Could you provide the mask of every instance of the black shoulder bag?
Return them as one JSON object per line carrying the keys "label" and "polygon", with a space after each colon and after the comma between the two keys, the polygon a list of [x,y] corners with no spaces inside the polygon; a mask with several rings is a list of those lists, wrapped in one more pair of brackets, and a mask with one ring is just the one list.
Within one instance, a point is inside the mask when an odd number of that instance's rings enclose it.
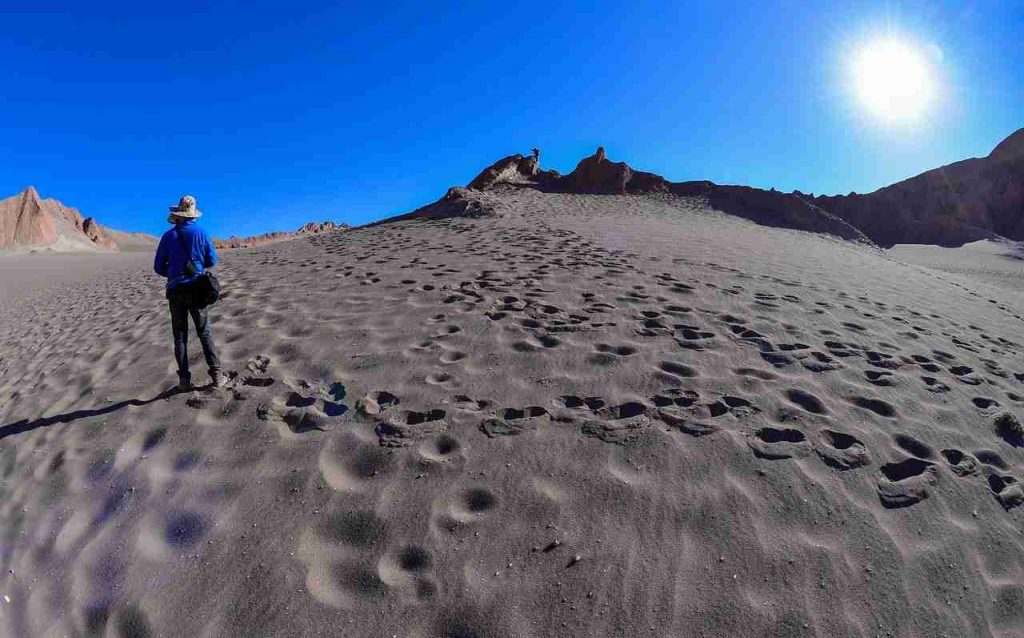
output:
{"label": "black shoulder bag", "polygon": [[[206,307],[216,302],[220,296],[220,283],[214,274],[205,270],[198,278],[189,285],[193,303],[200,307]],[[194,276],[198,270],[191,256],[191,252],[178,228],[176,226],[175,234],[187,260],[184,267],[184,274],[189,277]]]}

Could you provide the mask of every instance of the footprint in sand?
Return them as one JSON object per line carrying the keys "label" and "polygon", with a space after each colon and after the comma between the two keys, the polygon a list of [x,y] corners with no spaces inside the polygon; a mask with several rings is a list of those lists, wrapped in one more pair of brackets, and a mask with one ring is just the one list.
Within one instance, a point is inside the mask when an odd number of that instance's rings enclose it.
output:
{"label": "footprint in sand", "polygon": [[885,371],[867,370],[864,374],[868,381],[876,386],[887,387],[891,387],[896,385],[896,378],[891,371]]}
{"label": "footprint in sand", "polygon": [[429,374],[423,378],[425,382],[432,385],[439,385],[444,386],[450,384],[454,377],[448,373],[436,371]]}
{"label": "footprint in sand", "polygon": [[382,582],[409,602],[411,599],[417,602],[427,602],[435,600],[438,595],[438,584],[431,574],[434,563],[433,554],[423,546],[416,544],[404,544],[385,554],[377,563],[377,572]]}
{"label": "footprint in sand", "polygon": [[741,376],[750,377],[766,381],[776,380],[779,377],[775,374],[768,371],[755,368],[738,368],[733,370],[734,374]]}
{"label": "footprint in sand", "polygon": [[202,539],[210,527],[210,523],[205,517],[198,513],[181,511],[170,514],[165,521],[165,540],[172,547],[179,550],[190,548]]}
{"label": "footprint in sand", "polygon": [[941,454],[948,464],[951,471],[958,476],[963,477],[970,476],[976,474],[979,469],[979,465],[976,459],[970,454],[957,449],[942,449]]}
{"label": "footprint in sand", "polygon": [[356,510],[337,512],[327,517],[319,527],[320,533],[325,539],[363,549],[373,548],[381,544],[385,540],[387,530],[386,521],[371,511]]}
{"label": "footprint in sand", "polygon": [[376,481],[392,472],[394,468],[394,451],[389,449],[365,443],[352,436],[346,436],[322,448],[319,460],[319,469],[326,483],[336,490],[343,492],[361,492],[372,486]]}
{"label": "footprint in sand", "polygon": [[899,433],[891,435],[896,446],[903,451],[917,458],[931,460],[935,458],[936,454],[932,447],[906,434]]}
{"label": "footprint in sand", "polygon": [[703,330],[698,326],[680,324],[675,327],[674,337],[678,345],[682,348],[701,351],[716,346],[715,333],[709,331]]}
{"label": "footprint in sand", "polygon": [[[655,395],[654,402],[657,407],[655,416],[671,428],[692,436],[698,437],[710,435],[721,430],[724,424],[716,421],[722,417],[730,416],[734,419],[743,419],[761,411],[745,398],[729,395],[720,395],[716,401],[698,404],[699,394],[693,391],[677,389],[670,389]],[[665,400],[672,400],[670,405]]]}
{"label": "footprint in sand", "polygon": [[685,390],[681,388],[669,388],[651,397],[651,401],[655,407],[660,408],[670,407],[674,406],[678,407],[687,408],[694,406],[700,397],[698,392],[690,390]]}
{"label": "footprint in sand", "polygon": [[1009,465],[1005,460],[998,452],[991,450],[974,450],[974,456],[980,463],[1006,471],[1009,470]]}
{"label": "footprint in sand", "polygon": [[824,463],[838,470],[849,470],[868,465],[871,461],[870,455],[865,445],[855,437],[845,432],[827,429],[822,429],[818,435],[821,445],[815,447],[815,451]]}
{"label": "footprint in sand", "polygon": [[535,429],[541,418],[548,416],[548,412],[543,407],[535,406],[531,406],[524,408],[507,408],[500,410],[496,416],[486,419],[479,424],[480,431],[491,438],[502,436],[514,436]]}
{"label": "footprint in sand", "polygon": [[806,411],[818,415],[823,415],[829,413],[823,402],[817,396],[798,388],[791,388],[786,391],[786,398],[791,402],[799,406]]}
{"label": "footprint in sand", "polygon": [[1009,476],[1004,476],[994,473],[989,475],[987,481],[992,492],[997,501],[1007,510],[1014,508],[1024,503],[1024,489],[1020,483],[1015,477]]}
{"label": "footprint in sand", "polygon": [[454,436],[448,433],[442,433],[434,437],[426,440],[421,443],[418,449],[420,456],[425,459],[432,462],[447,462],[461,455],[462,449],[462,445],[460,440]]}
{"label": "footprint in sand", "polygon": [[587,360],[590,364],[602,366],[611,365],[619,362],[623,359],[632,355],[638,352],[637,348],[631,345],[614,345],[599,343],[594,346],[595,352],[590,355]]}
{"label": "footprint in sand", "polygon": [[786,428],[762,427],[747,437],[747,441],[755,456],[765,459],[776,460],[797,457],[805,457],[810,453],[810,447],[804,433],[796,429]]}
{"label": "footprint in sand", "polygon": [[926,376],[922,376],[921,378],[930,392],[937,393],[945,393],[950,391],[952,389],[946,384],[941,382],[934,377]]}
{"label": "footprint in sand", "polygon": [[477,400],[465,395],[457,395],[453,397],[453,402],[458,409],[473,412],[479,412],[488,408],[491,404],[491,402],[487,400]]}
{"label": "footprint in sand", "polygon": [[473,515],[480,515],[495,509],[498,505],[497,497],[486,488],[478,487],[467,489],[463,494],[460,503],[465,511]]}
{"label": "footprint in sand", "polygon": [[935,463],[917,458],[910,458],[899,462],[887,463],[881,466],[878,478],[877,489],[880,501],[887,508],[899,508],[911,506],[924,500],[930,496],[930,488],[937,482],[938,478]]}
{"label": "footprint in sand", "polygon": [[1015,414],[1004,412],[996,417],[994,421],[994,429],[997,435],[1008,444],[1014,447],[1024,447],[1024,426]]}
{"label": "footprint in sand", "polygon": [[370,415],[378,415],[400,403],[400,399],[393,394],[385,390],[377,390],[369,393],[357,401],[356,408],[359,412]]}
{"label": "footprint in sand", "polygon": [[613,406],[607,406],[596,409],[593,413],[596,418],[585,419],[580,429],[585,436],[596,438],[604,442],[622,445],[634,443],[649,431],[651,421],[648,415],[649,407],[637,401],[632,401]]}
{"label": "footprint in sand", "polygon": [[552,335],[544,334],[538,334],[533,336],[528,340],[519,340],[515,341],[510,344],[511,349],[517,352],[524,353],[537,352],[546,349],[555,348],[562,344],[562,340]]}
{"label": "footprint in sand", "polygon": [[671,361],[660,361],[656,367],[656,375],[663,383],[679,383],[683,379],[694,378],[699,376],[699,372],[694,368],[688,365],[682,363]]}
{"label": "footprint in sand", "polygon": [[[329,387],[321,383],[311,383],[299,380],[292,392],[284,397],[277,397],[268,402],[260,403],[257,407],[257,417],[261,420],[283,424],[291,434],[303,434],[315,431],[323,431],[347,413],[348,407],[339,401],[345,396],[345,387],[340,383],[333,383]],[[282,436],[287,434],[281,429]]]}
{"label": "footprint in sand", "polygon": [[389,414],[378,422],[375,428],[379,444],[383,447],[406,447],[431,436],[447,430],[446,411],[441,409],[431,409],[423,412],[407,410],[397,414]]}
{"label": "footprint in sand", "polygon": [[856,396],[848,399],[854,405],[884,417],[891,418],[895,418],[896,414],[895,408],[890,404],[882,400],[865,397]]}
{"label": "footprint in sand", "polygon": [[466,358],[466,353],[458,350],[447,350],[442,353],[439,359],[442,364],[453,364]]}
{"label": "footprint in sand", "polygon": [[984,413],[992,413],[999,407],[999,403],[994,399],[986,397],[974,397],[971,401],[976,408]]}
{"label": "footprint in sand", "polygon": [[605,406],[606,402],[603,398],[594,396],[590,397],[580,397],[573,395],[565,395],[558,397],[555,401],[556,406],[572,410],[597,410]]}

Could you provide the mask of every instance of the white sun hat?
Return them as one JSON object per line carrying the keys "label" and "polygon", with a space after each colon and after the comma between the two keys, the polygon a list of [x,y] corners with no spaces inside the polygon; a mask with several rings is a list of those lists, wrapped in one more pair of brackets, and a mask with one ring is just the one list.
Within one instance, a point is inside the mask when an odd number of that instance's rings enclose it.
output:
{"label": "white sun hat", "polygon": [[173,216],[181,218],[187,218],[194,219],[199,217],[203,214],[197,207],[196,199],[190,195],[183,195],[176,206],[170,206],[169,209]]}

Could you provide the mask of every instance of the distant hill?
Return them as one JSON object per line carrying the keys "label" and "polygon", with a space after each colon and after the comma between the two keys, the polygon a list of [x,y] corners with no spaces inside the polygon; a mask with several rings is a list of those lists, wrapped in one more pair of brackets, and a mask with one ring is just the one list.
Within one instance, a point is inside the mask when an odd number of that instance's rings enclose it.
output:
{"label": "distant hill", "polygon": [[809,197],[810,201],[854,225],[880,245],[887,246],[910,243],[958,246],[971,241],[999,236],[1015,240],[1024,240],[1024,127],[1003,140],[987,157],[967,159],[935,169],[867,194]]}
{"label": "distant hill", "polygon": [[33,252],[43,250],[66,252],[114,252],[152,249],[156,244],[158,238],[142,233],[130,233],[103,227],[94,218],[83,216],[77,209],[69,207],[54,199],[42,199],[34,187],[30,186],[22,192],[0,201],[0,252]]}
{"label": "distant hill", "polygon": [[314,235],[329,231],[346,230],[350,228],[347,224],[325,221],[320,223],[310,222],[293,231],[275,231],[248,237],[239,237],[233,236],[226,239],[215,239],[214,244],[217,249],[225,249],[244,248],[271,242],[285,240],[308,235]]}

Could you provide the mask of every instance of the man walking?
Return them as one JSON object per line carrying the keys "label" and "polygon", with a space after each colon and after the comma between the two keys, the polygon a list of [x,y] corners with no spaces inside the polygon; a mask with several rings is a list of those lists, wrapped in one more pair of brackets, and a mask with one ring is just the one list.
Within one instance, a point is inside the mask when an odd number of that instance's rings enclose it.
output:
{"label": "man walking", "polygon": [[206,231],[199,227],[195,220],[201,216],[194,197],[185,194],[176,206],[171,206],[168,221],[175,226],[163,235],[158,246],[154,263],[154,269],[156,273],[167,278],[166,294],[169,304],[175,356],[178,368],[179,390],[186,393],[192,389],[187,347],[188,335],[188,316],[192,318],[209,370],[212,387],[220,387],[223,383],[219,358],[212,338],[207,309],[197,298],[192,286],[204,273],[206,269],[214,267],[218,260],[213,243]]}

